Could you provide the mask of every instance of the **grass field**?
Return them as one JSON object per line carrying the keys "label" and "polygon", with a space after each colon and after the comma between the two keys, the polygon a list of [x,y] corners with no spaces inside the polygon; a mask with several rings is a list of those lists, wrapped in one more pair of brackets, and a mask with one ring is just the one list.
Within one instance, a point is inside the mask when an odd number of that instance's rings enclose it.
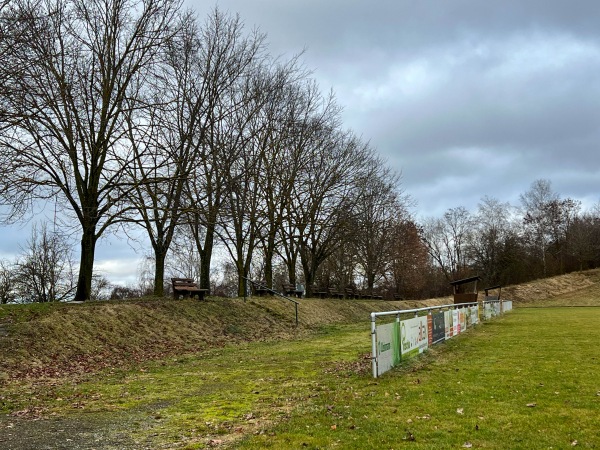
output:
{"label": "grass field", "polygon": [[[0,442],[11,442],[12,433],[31,434],[39,424],[49,423],[57,430],[97,430],[78,437],[81,443],[90,438],[89,448],[131,448],[353,448],[541,448],[600,448],[600,354],[596,348],[600,337],[600,308],[534,308],[515,310],[504,317],[483,324],[374,380],[371,376],[368,355],[370,347],[369,323],[324,328],[318,335],[292,341],[240,344],[185,357],[143,364],[128,372],[109,370],[84,383],[55,382],[9,384],[0,396],[3,411],[13,414],[0,420]],[[32,416],[48,419],[31,422]]]}

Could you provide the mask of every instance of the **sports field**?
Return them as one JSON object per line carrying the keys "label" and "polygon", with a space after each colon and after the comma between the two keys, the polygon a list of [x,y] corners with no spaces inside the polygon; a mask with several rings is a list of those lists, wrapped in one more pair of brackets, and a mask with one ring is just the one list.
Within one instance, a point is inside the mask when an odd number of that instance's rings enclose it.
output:
{"label": "sports field", "polygon": [[273,429],[274,436],[257,436],[248,440],[242,448],[335,448],[565,448],[569,447],[600,448],[600,353],[596,344],[600,339],[600,308],[537,308],[515,310],[504,317],[481,325],[468,333],[435,348],[423,357],[376,380],[369,380],[368,375],[341,371],[336,380],[329,380],[313,405],[295,412],[290,420]]}
{"label": "sports field", "polygon": [[1,393],[4,411],[11,414],[0,419],[0,440],[6,448],[52,443],[67,445],[59,448],[274,448],[354,448],[358,449],[439,448],[600,448],[600,353],[596,345],[600,340],[600,308],[518,308],[507,315],[482,324],[375,379],[371,376],[369,323],[328,327],[316,335],[298,340],[243,344],[211,350],[196,355],[142,364],[132,371],[106,371],[83,383],[56,382],[43,385],[10,385],[10,391]]}

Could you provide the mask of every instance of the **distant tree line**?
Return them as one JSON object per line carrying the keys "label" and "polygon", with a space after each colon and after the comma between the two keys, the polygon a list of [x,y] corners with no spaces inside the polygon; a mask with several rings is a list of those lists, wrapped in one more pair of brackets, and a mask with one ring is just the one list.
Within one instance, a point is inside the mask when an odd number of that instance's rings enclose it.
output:
{"label": "distant tree line", "polygon": [[[323,95],[297,56],[286,60],[269,55],[264,36],[257,31],[246,32],[240,18],[215,10],[202,22],[191,12],[182,10],[181,0],[16,0],[2,4],[0,13],[0,195],[8,223],[23,219],[39,202],[53,201],[62,214],[61,232],[75,228],[80,236],[79,262],[75,280],[59,292],[52,282],[30,298],[59,300],[71,296],[76,300],[93,299],[95,250],[98,239],[110,232],[122,232],[137,226],[146,231],[152,249],[153,295],[164,295],[169,261],[186,261],[172,269],[196,277],[204,288],[210,285],[211,267],[216,246],[226,250],[237,277],[237,295],[247,291],[245,276],[262,277],[272,286],[281,267],[290,282],[302,281],[309,291],[319,283],[362,283],[364,289],[373,290],[389,267],[393,242],[418,238],[406,209],[408,198],[401,192],[399,175],[389,170],[370,145],[341,125],[340,107],[331,94]],[[44,247],[36,235],[31,242]],[[337,268],[331,262],[342,257]]]}
{"label": "distant tree line", "polygon": [[570,198],[562,198],[552,188],[551,181],[542,179],[533,182],[529,189],[520,196],[520,204],[513,206],[493,198],[483,197],[476,212],[470,212],[463,207],[449,208],[442,217],[425,219],[422,224],[422,235],[432,261],[443,275],[439,280],[442,287],[449,281],[476,275],[483,277],[484,283],[505,285],[521,283],[539,278],[558,275],[574,271],[600,267],[600,202],[587,211],[582,211],[580,202]]}

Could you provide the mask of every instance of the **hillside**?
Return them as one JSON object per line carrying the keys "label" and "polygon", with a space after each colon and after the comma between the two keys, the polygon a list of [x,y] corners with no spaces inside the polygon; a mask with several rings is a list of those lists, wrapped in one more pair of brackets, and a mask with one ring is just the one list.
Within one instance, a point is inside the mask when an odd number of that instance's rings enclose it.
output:
{"label": "hillside", "polygon": [[[127,367],[138,362],[180,354],[191,353],[236,342],[297,338],[317,331],[320,327],[335,324],[364,322],[367,330],[370,312],[429,306],[451,302],[449,297],[421,301],[363,301],[303,299],[299,306],[299,326],[295,327],[294,310],[291,304],[275,298],[256,298],[245,303],[242,299],[210,298],[202,303],[195,300],[149,299],[133,301],[19,305],[0,305],[0,382],[22,377],[49,378],[89,374],[105,368]],[[517,286],[502,288],[502,298],[514,300],[514,306],[579,306],[600,304],[600,269],[541,280]]]}
{"label": "hillside", "polygon": [[511,286],[502,289],[502,298],[514,300],[516,306],[600,306],[600,268],[582,272],[577,272],[545,279],[541,279],[519,285]]}

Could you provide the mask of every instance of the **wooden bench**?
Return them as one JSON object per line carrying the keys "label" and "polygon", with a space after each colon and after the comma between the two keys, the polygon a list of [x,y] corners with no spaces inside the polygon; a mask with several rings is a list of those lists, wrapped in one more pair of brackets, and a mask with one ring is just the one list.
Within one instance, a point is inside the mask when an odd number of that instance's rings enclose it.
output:
{"label": "wooden bench", "polygon": [[189,297],[198,296],[198,300],[203,300],[209,289],[199,288],[192,278],[171,278],[174,298],[178,299],[180,295],[184,297]]}
{"label": "wooden bench", "polygon": [[303,294],[303,290],[299,289],[297,289],[295,285],[290,283],[282,283],[282,287],[283,293],[286,296],[295,296],[299,298],[301,298]]}
{"label": "wooden bench", "polygon": [[359,295],[354,288],[345,288],[345,298],[348,299],[358,299],[359,297]]}
{"label": "wooden bench", "polygon": [[316,298],[324,299],[328,297],[329,293],[327,289],[320,286],[317,286],[311,285],[311,295]]}
{"label": "wooden bench", "polygon": [[262,280],[257,282],[251,281],[253,294],[257,296],[272,295],[272,292],[267,288],[267,284],[266,281]]}
{"label": "wooden bench", "polygon": [[345,293],[333,288],[330,288],[330,296],[333,298],[340,299],[344,299]]}

